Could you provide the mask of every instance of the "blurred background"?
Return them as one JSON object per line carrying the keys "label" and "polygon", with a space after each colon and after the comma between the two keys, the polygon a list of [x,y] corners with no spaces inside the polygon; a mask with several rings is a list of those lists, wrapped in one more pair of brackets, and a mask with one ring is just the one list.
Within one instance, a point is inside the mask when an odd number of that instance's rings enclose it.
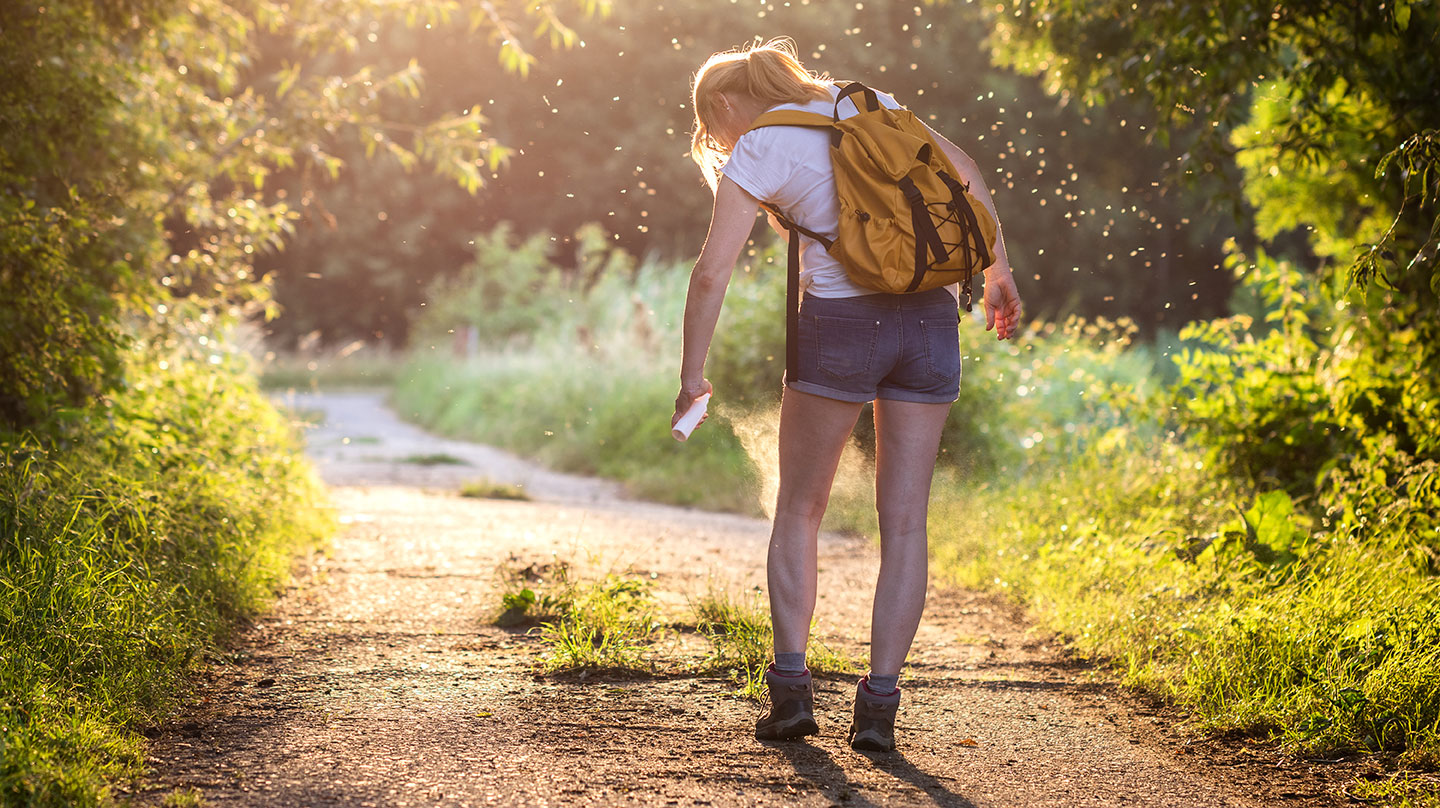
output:
{"label": "blurred background", "polygon": [[[987,16],[974,4],[669,2],[614,4],[607,16],[576,23],[577,46],[544,54],[524,77],[507,75],[463,21],[419,31],[393,31],[359,48],[342,70],[369,63],[396,68],[414,56],[425,73],[425,109],[439,115],[478,109],[489,121],[484,131],[506,147],[507,163],[481,177],[487,187],[473,196],[441,175],[404,169],[392,160],[364,164],[359,142],[334,151],[351,166],[334,181],[306,177],[302,168],[280,173],[272,181],[316,200],[284,250],[260,261],[274,277],[281,316],[266,325],[271,345],[371,343],[405,346],[431,283],[455,275],[474,256],[474,238],[503,225],[516,237],[553,236],[551,258],[569,272],[577,267],[575,232],[584,225],[599,226],[611,244],[640,259],[682,262],[697,255],[708,223],[710,198],[688,153],[693,114],[689,108],[690,76],[708,54],[781,34],[793,37],[808,68],[841,79],[862,79],[891,93],[966,150],[987,171],[1030,316],[1057,319],[1071,313],[1133,319],[1147,335],[1176,331],[1185,321],[1222,313],[1233,279],[1220,266],[1225,239],[1249,230],[1235,177],[1218,176],[1192,187],[1176,187],[1182,149],[1155,142],[1156,114],[1142,101],[1119,101],[1098,112],[1045,92],[1040,79],[992,65]],[[771,237],[757,230],[757,245],[768,245]],[[271,55],[276,70],[288,54]]]}

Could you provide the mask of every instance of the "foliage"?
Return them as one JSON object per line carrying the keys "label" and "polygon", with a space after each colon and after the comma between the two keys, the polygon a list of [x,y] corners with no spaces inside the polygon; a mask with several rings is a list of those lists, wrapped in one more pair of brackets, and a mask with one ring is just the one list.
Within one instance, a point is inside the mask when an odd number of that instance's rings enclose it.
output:
{"label": "foliage", "polygon": [[133,352],[125,357],[131,385],[115,396],[107,413],[89,413],[67,423],[62,447],[19,435],[0,441],[0,694],[0,727],[0,802],[9,805],[90,805],[106,803],[108,782],[139,773],[144,754],[136,730],[160,723],[185,695],[187,678],[229,629],[268,599],[288,572],[294,552],[310,546],[329,529],[318,481],[308,466],[291,458],[299,450],[296,432],[266,401],[238,363],[204,366]]}
{"label": "foliage", "polygon": [[1176,358],[1181,377],[1173,390],[1172,410],[1192,441],[1210,449],[1209,461],[1224,472],[1255,485],[1277,485],[1298,495],[1313,492],[1318,475],[1347,444],[1341,413],[1333,406],[1334,380],[1341,375],[1333,352],[1322,346],[1335,307],[1323,288],[1288,262],[1275,260],[1259,250],[1253,263],[1236,251],[1226,261],[1242,282],[1237,308],[1253,309],[1222,319],[1192,323],[1180,335],[1191,344]]}
{"label": "foliage", "polygon": [[1339,749],[1402,751],[1418,762],[1440,749],[1440,702],[1433,697],[1440,673],[1435,641],[1437,578],[1419,569],[1405,549],[1414,521],[1433,511],[1433,505],[1413,503],[1404,518],[1315,520],[1279,490],[1252,497],[1206,466],[1202,454],[1172,439],[1099,446],[1010,487],[988,487],[966,498],[943,498],[931,520],[938,566],[965,583],[995,587],[1022,597],[1042,624],[1065,633],[1077,650],[1111,659],[1130,681],[1186,704],[1211,729],[1235,729],[1267,735],[1298,751],[1313,754]]}
{"label": "foliage", "polygon": [[[568,311],[590,299],[589,288],[605,276],[620,281],[634,272],[633,258],[606,245],[598,228],[590,225],[576,234],[575,270],[563,271],[551,258],[553,237],[541,233],[515,244],[509,226],[501,226],[490,234],[476,238],[475,257],[457,276],[439,279],[428,292],[428,303],[416,334],[422,342],[437,343],[448,341],[448,335],[469,332],[469,341],[488,346],[546,336],[549,324],[566,319]],[[592,314],[569,315],[582,323],[582,329],[600,325]]]}
{"label": "foliage", "polygon": [[1083,450],[1092,443],[1116,440],[1119,433],[1110,431],[1125,420],[1127,412],[1147,401],[1159,391],[1151,376],[1154,360],[1145,349],[1134,346],[1136,327],[1129,321],[1086,320],[1074,316],[1061,323],[1031,322],[1015,341],[999,342],[977,320],[961,325],[965,364],[960,397],[952,409],[941,444],[941,460],[981,479],[1005,478],[1036,466],[1044,466]]}
{"label": "foliage", "polygon": [[[1217,515],[1208,530],[1186,530],[1178,559],[1217,576],[1209,583],[1146,558],[1107,526],[1084,551],[1104,554],[1109,573],[1140,564],[1135,586],[1177,580],[1207,612],[1171,605],[1161,614],[1131,610],[1124,625],[1085,643],[1121,657],[1145,676],[1154,675],[1219,725],[1269,727],[1300,748],[1406,749],[1413,760],[1435,755],[1437,706],[1428,695],[1437,678],[1433,642],[1437,494],[1434,476],[1440,445],[1438,282],[1435,132],[1440,88],[1435,62],[1440,8],[1428,1],[1361,7],[1318,0],[1279,6],[1236,0],[1218,4],[1153,3],[1140,6],[1096,0],[1005,4],[997,8],[995,39],[1001,58],[1023,70],[1043,73],[1051,90],[1099,104],[1144,97],[1160,111],[1159,139],[1184,136],[1191,174],[1240,172],[1259,235],[1290,260],[1229,250],[1239,282],[1231,318],[1189,326],[1168,409],[1206,476],[1191,507],[1228,499],[1257,503],[1225,527]],[[1050,559],[1067,560],[1071,548],[1046,549],[1038,535],[1021,546],[1045,550],[1023,569],[1001,561],[1037,599],[1064,602],[1055,619],[1072,627],[1148,596],[1127,580],[1106,604],[1090,604],[1056,588]],[[1158,528],[1180,516],[1152,506],[1141,513]],[[1308,254],[1288,236],[1301,231]],[[1112,511],[1103,501],[1085,513]]]}
{"label": "foliage", "polygon": [[[1150,100],[1160,116],[1159,137],[1191,132],[1186,171],[1193,175],[1241,170],[1246,198],[1255,206],[1260,236],[1275,237],[1287,229],[1301,229],[1320,257],[1351,258],[1350,275],[1366,292],[1355,297],[1359,348],[1377,352],[1382,363],[1402,368],[1400,376],[1435,375],[1440,271],[1434,260],[1440,221],[1436,200],[1440,179],[1433,133],[1440,124],[1439,4],[1426,0],[1359,7],[1323,0],[1278,5],[1242,0],[1213,4],[1158,2],[1138,6],[1113,0],[1005,3],[995,15],[997,54],[1005,63],[1045,76],[1049,89],[1099,104],[1139,96]],[[1392,334],[1414,346],[1409,362],[1401,362],[1392,350]],[[1399,188],[1387,179],[1398,174]]]}
{"label": "foliage", "polygon": [[[266,183],[276,169],[335,177],[345,161],[335,153],[342,141],[361,144],[352,161],[381,151],[407,168],[422,162],[473,193],[507,153],[480,130],[485,121],[475,107],[427,121],[420,95],[422,72],[414,62],[380,69],[352,61],[345,72],[327,70],[330,54],[357,52],[389,26],[450,24],[464,16],[458,3],[442,0],[397,5],[376,0],[259,2],[236,7],[225,0],[127,0],[101,5],[73,2],[43,4],[25,0],[0,11],[0,51],[8,80],[0,95],[0,118],[7,134],[0,150],[0,181],[10,190],[0,203],[0,290],[6,316],[0,335],[0,427],[38,427],[56,406],[85,404],[121,384],[122,354],[136,337],[162,346],[212,332],[215,319],[263,312],[273,316],[267,280],[253,266],[258,255],[277,248],[314,201],[304,185],[294,194]],[[552,3],[528,4],[518,15],[539,20],[539,33],[573,41]],[[469,14],[470,30],[510,31],[517,19],[507,10],[488,7]],[[520,70],[533,62],[520,37],[507,36],[498,43],[502,61]],[[263,57],[267,48],[280,48],[290,60],[270,66]],[[597,11],[603,3],[585,0],[584,11]]]}
{"label": "foliage", "polygon": [[[239,317],[275,314],[268,280],[254,264],[316,210],[306,184],[288,190],[270,181],[276,171],[334,178],[346,162],[382,153],[406,168],[423,164],[473,193],[506,154],[484,131],[478,109],[426,110],[417,64],[368,66],[363,59],[336,70],[336,53],[359,53],[383,31],[448,24],[465,16],[461,4],[447,0],[395,4],[384,0],[259,0],[115,0],[106,3],[17,1],[0,9],[0,289],[0,603],[0,732],[0,798],[7,804],[67,805],[103,803],[109,779],[137,774],[144,755],[134,728],[157,723],[184,693],[185,678],[216,639],[270,595],[294,553],[323,531],[317,487],[289,430],[226,346]],[[472,33],[512,32],[495,40],[501,61],[522,72],[533,62],[516,23],[562,43],[575,39],[555,4],[487,5],[468,18]],[[603,2],[581,0],[581,13],[599,12]],[[272,48],[290,60],[266,61]]]}
{"label": "foliage", "polygon": [[649,582],[633,577],[610,575],[601,580],[585,584],[575,584],[564,596],[564,607],[555,620],[540,624],[540,634],[549,651],[541,664],[547,672],[586,670],[648,670],[651,666],[647,651],[663,627],[657,616]]}

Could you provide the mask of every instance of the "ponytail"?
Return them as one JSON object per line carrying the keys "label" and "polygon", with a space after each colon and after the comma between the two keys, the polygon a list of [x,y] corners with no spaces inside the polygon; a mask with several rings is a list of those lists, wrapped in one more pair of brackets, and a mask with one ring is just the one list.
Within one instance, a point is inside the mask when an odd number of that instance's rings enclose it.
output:
{"label": "ponytail", "polygon": [[828,77],[808,72],[797,59],[795,43],[787,37],[778,37],[762,44],[752,44],[744,48],[713,54],[696,73],[692,85],[692,105],[695,115],[691,154],[712,190],[717,186],[720,171],[731,148],[717,142],[709,131],[718,111],[715,99],[718,93],[743,93],[769,106],[830,98]]}

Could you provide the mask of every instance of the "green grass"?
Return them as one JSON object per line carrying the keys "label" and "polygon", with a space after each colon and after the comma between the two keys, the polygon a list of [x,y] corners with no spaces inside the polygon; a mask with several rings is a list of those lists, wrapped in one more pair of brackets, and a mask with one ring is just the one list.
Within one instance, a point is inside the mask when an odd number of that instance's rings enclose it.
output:
{"label": "green grass", "polygon": [[127,387],[105,410],[73,413],[58,446],[15,435],[0,438],[0,745],[0,805],[77,806],[108,804],[110,784],[136,776],[143,766],[144,745],[136,730],[162,722],[185,696],[190,676],[237,622],[263,605],[286,577],[296,552],[314,545],[332,526],[321,487],[308,464],[298,459],[299,444],[289,419],[278,413],[239,368],[170,360],[168,370],[136,358]]}
{"label": "green grass", "polygon": [[[697,631],[707,638],[712,648],[710,656],[698,666],[700,670],[725,673],[739,685],[738,693],[746,698],[759,699],[764,691],[763,672],[773,658],[773,633],[767,607],[758,593],[747,596],[738,596],[728,590],[713,588],[691,604]],[[863,660],[837,652],[812,636],[806,656],[807,666],[816,674],[854,674],[863,670]]]}
{"label": "green grass", "polygon": [[1204,727],[1260,734],[1297,753],[1384,752],[1415,766],[1434,765],[1440,741],[1440,580],[1418,567],[1410,556],[1361,531],[1346,536],[1298,530],[1283,493],[1258,498],[1211,478],[1197,452],[1154,435],[1135,435],[1103,455],[1090,455],[1012,486],[941,492],[931,520],[936,569],[961,583],[1004,591],[1023,601],[1036,621],[1069,637],[1075,650],[1109,660],[1129,682],[1189,707]]}
{"label": "green grass", "polygon": [[563,607],[557,617],[540,625],[539,632],[548,650],[542,659],[542,669],[548,673],[582,671],[623,671],[646,672],[654,670],[654,659],[650,649],[662,632],[664,624],[660,619],[648,581],[629,576],[609,575],[599,580],[574,585],[568,593]]}
{"label": "green grass", "polygon": [[665,631],[648,580],[630,575],[610,574],[591,580],[581,580],[570,563],[558,560],[548,564],[531,564],[519,570],[503,566],[499,571],[502,590],[500,609],[493,622],[502,626],[534,625],[545,649],[539,667],[546,673],[584,672],[615,672],[644,673],[654,671],[654,657],[650,649]]}
{"label": "green grass", "polygon": [[1397,773],[1383,778],[1359,780],[1348,789],[1349,794],[1360,801],[1400,808],[1440,808],[1440,776],[1429,774]]}
{"label": "green grass", "polygon": [[[686,670],[699,674],[724,673],[739,685],[738,695],[758,699],[763,693],[763,672],[772,658],[773,638],[768,612],[757,594],[745,598],[714,587],[690,605],[694,630],[707,639],[711,652],[698,662],[680,658],[667,658],[661,649],[662,641],[689,627],[664,620],[653,596],[651,581],[635,575],[611,573],[585,581],[569,562],[557,561],[532,564],[520,569],[503,565],[498,572],[502,595],[494,623],[508,627],[532,626],[541,638],[543,649],[538,666],[546,673],[586,672],[591,673],[651,674],[661,670]],[[815,673],[858,673],[862,660],[839,653],[812,637],[807,659]]]}
{"label": "green grass", "polygon": [[335,350],[325,351],[310,350],[286,353],[269,352],[257,359],[261,387],[268,391],[303,391],[389,388],[398,383],[404,363],[402,358],[383,348],[368,347],[358,342]]}
{"label": "green grass", "polygon": [[460,496],[468,498],[493,499],[519,501],[529,501],[532,497],[520,486],[515,484],[498,482],[487,479],[482,479],[465,482],[459,489]]}
{"label": "green grass", "polygon": [[184,789],[186,790],[177,789],[166,796],[161,803],[162,808],[203,808],[209,804],[204,797],[202,792],[196,788]]}
{"label": "green grass", "polygon": [[675,391],[669,377],[643,356],[614,358],[620,367],[601,365],[564,346],[540,352],[502,353],[459,365],[431,358],[417,359],[406,372],[407,382],[394,392],[395,407],[403,416],[442,434],[497,445],[535,457],[556,469],[623,480],[632,495],[671,503],[754,513],[758,512],[753,473],[741,443],[726,424],[723,414],[711,419],[684,445],[669,438],[669,421]]}
{"label": "green grass", "polygon": [[452,465],[469,465],[468,461],[448,453],[424,453],[410,455],[400,458],[398,462],[423,466]]}

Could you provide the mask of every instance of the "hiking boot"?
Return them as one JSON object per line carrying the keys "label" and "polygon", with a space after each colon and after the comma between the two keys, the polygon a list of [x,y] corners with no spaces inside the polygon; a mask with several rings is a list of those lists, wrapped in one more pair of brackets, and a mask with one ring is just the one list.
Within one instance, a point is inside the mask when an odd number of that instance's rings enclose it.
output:
{"label": "hiking boot", "polygon": [[818,728],[814,716],[812,677],[808,670],[801,676],[786,676],[776,673],[772,664],[766,671],[764,676],[768,691],[770,708],[756,723],[755,736],[758,740],[787,740],[817,734]]}
{"label": "hiking boot", "polygon": [[848,733],[848,740],[852,749],[859,751],[889,752],[895,750],[894,726],[900,700],[900,690],[888,695],[877,695],[867,688],[868,677],[858,682],[854,710],[854,717]]}

